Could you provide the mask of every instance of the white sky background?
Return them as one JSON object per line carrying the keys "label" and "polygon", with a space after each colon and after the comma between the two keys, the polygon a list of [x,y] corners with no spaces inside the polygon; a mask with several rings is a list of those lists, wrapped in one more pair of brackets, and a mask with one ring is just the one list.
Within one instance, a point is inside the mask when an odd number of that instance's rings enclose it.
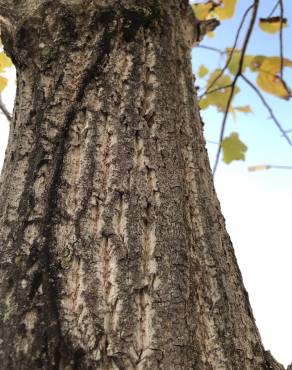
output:
{"label": "white sky background", "polygon": [[[287,366],[292,360],[292,296],[291,292],[292,270],[291,266],[292,260],[291,225],[292,195],[291,191],[292,179],[292,171],[271,170],[264,172],[248,173],[247,165],[270,163],[286,165],[292,165],[291,156],[292,150],[279,134],[269,120],[267,123],[267,115],[261,107],[256,105],[255,114],[247,117],[243,116],[235,123],[230,123],[230,131],[239,130],[241,138],[250,146],[246,162],[239,162],[228,166],[220,163],[215,179],[215,185],[228,228],[243,276],[245,285],[248,290],[252,307],[265,347],[270,350],[277,360]],[[220,118],[218,124],[218,113],[211,109],[204,117],[206,138],[212,140],[218,139],[218,128],[220,124]],[[3,163],[8,134],[8,125],[3,115],[0,115],[0,168]],[[12,70],[9,74],[10,81],[9,86],[4,92],[3,98],[8,108],[12,111],[15,86]],[[284,102],[277,111],[281,111],[282,119],[292,116],[292,104]],[[211,143],[208,147],[212,164],[215,149]],[[204,60],[214,58],[214,54],[205,54]],[[247,97],[254,104],[254,97]],[[292,123],[290,118],[290,128]]]}
{"label": "white sky background", "polygon": [[[234,105],[250,105],[254,113],[249,115],[239,114],[236,122],[229,116],[226,129],[226,135],[233,131],[238,132],[241,140],[247,144],[248,148],[245,162],[235,162],[228,166],[220,162],[215,178],[215,185],[227,226],[250,299],[254,315],[266,349],[269,349],[277,360],[287,366],[292,362],[292,296],[291,292],[292,272],[291,214],[292,208],[292,170],[271,169],[267,171],[248,172],[247,167],[251,165],[268,164],[292,166],[292,148],[283,138],[256,95],[240,82],[242,91],[235,99]],[[238,0],[238,10],[235,18],[222,23],[214,39],[205,38],[202,44],[220,48],[232,46],[241,16],[250,3],[244,0]],[[278,35],[273,36],[262,32],[257,26],[247,52],[253,55],[262,54],[272,56],[279,55]],[[207,140],[218,142],[222,119],[222,115],[212,108],[201,112],[205,125],[205,136]],[[288,130],[292,128],[292,103],[264,94],[284,128]],[[202,63],[212,70],[225,65],[216,53],[195,47],[193,51],[193,66],[195,73]],[[284,55],[292,61],[291,24],[284,31]],[[260,16],[266,17],[277,2],[273,0],[261,1]],[[217,146],[211,143],[207,145],[212,167],[213,165]],[[289,18],[292,14],[292,1],[284,0],[285,13]],[[284,70],[284,78],[292,88],[292,68]],[[204,86],[203,80],[197,80],[197,86]],[[248,75],[254,82],[254,76]]]}
{"label": "white sky background", "polygon": [[[291,236],[291,216],[292,204],[291,189],[292,171],[284,171],[280,174],[269,172],[250,173],[242,168],[229,167],[222,165],[217,174],[215,183],[217,192],[226,221],[228,231],[231,237],[246,287],[248,291],[255,318],[261,334],[265,347],[270,350],[276,359],[287,366],[292,360],[291,344],[292,340],[292,297],[291,290],[292,272],[291,263],[292,259]],[[270,179],[278,176],[278,181],[274,182],[272,186],[269,185]]]}

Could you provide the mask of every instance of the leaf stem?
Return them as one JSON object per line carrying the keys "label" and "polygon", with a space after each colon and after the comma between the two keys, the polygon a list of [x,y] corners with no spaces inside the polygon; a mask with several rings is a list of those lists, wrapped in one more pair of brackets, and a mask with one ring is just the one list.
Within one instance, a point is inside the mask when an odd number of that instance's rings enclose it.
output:
{"label": "leaf stem", "polygon": [[240,76],[242,76],[242,72],[245,54],[255,23],[257,15],[259,4],[259,0],[254,0],[253,6],[253,10],[249,26],[244,40],[240,58],[239,63],[239,67],[231,86],[231,91],[227,103],[225,110],[220,132],[218,149],[216,154],[215,161],[213,169],[213,175],[214,175],[218,166],[220,156],[222,147],[222,143],[226,126],[227,118],[232,100],[234,93],[237,81]]}
{"label": "leaf stem", "polygon": [[212,88],[215,84],[221,77],[224,73],[230,63],[232,59],[233,54],[234,54],[241,30],[245,22],[245,20],[248,14],[253,7],[255,5],[253,4],[247,8],[242,18],[239,28],[238,28],[234,43],[231,49],[231,51],[228,57],[227,61],[225,65],[219,74],[212,82],[208,88],[206,90],[200,97],[200,98],[206,94],[214,92],[214,90],[211,90]]}
{"label": "leaf stem", "polygon": [[2,97],[0,93],[0,109],[10,123],[12,119],[12,118],[10,113],[6,107],[2,100]]}
{"label": "leaf stem", "polygon": [[272,109],[269,105],[265,99],[263,95],[259,90],[246,76],[242,75],[242,79],[254,90],[259,97],[263,104],[269,112],[272,119],[278,128],[289,144],[290,145],[292,145],[292,144],[291,140],[287,134],[287,132],[285,131],[276,117]]}

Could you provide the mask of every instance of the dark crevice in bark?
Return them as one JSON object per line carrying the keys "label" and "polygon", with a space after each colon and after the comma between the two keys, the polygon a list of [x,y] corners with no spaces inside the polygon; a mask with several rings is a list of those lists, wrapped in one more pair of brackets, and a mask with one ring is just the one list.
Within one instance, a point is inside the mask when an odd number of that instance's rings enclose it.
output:
{"label": "dark crevice in bark", "polygon": [[82,364],[85,356],[86,354],[83,349],[78,349],[74,352],[73,361],[73,370],[82,370],[83,368]]}
{"label": "dark crevice in bark", "polygon": [[[28,120],[27,125],[32,125],[35,138],[35,145],[29,156],[28,163],[28,169],[25,181],[25,185],[19,203],[18,211],[19,217],[15,226],[11,228],[12,233],[11,238],[14,240],[12,248],[19,246],[22,242],[25,229],[29,223],[29,216],[34,206],[34,195],[32,191],[32,188],[38,174],[40,168],[49,161],[46,157],[46,152],[42,144],[42,133],[41,129],[44,118],[48,108],[62,82],[64,75],[62,71],[58,77],[55,85],[50,97],[45,101],[44,93],[38,85],[38,80],[34,80],[32,101],[33,105]],[[18,83],[22,83],[22,81],[18,81]],[[17,163],[16,158],[14,163]]]}
{"label": "dark crevice in bark", "polygon": [[[106,26],[102,33],[101,40],[93,47],[98,51],[93,54],[93,58],[85,69],[80,85],[76,89],[76,97],[67,112],[65,120],[62,126],[62,130],[57,140],[58,144],[52,161],[54,165],[51,182],[48,190],[47,201],[47,208],[44,213],[43,228],[41,232],[43,239],[41,249],[40,260],[43,272],[44,293],[47,300],[46,305],[47,327],[50,328],[48,335],[49,339],[53,341],[50,345],[57,350],[58,347],[62,348],[63,344],[60,328],[57,297],[58,293],[57,273],[58,267],[55,263],[54,258],[54,237],[52,233],[52,229],[54,224],[54,217],[55,211],[58,206],[58,189],[62,176],[63,162],[66,151],[66,144],[70,127],[75,118],[81,102],[88,86],[91,82],[101,74],[103,66],[109,53],[112,36],[112,34]],[[64,347],[63,349],[63,356],[66,352]],[[55,322],[55,328],[52,327],[54,322]],[[49,351],[48,358],[51,357]],[[61,358],[58,354],[58,360]]]}

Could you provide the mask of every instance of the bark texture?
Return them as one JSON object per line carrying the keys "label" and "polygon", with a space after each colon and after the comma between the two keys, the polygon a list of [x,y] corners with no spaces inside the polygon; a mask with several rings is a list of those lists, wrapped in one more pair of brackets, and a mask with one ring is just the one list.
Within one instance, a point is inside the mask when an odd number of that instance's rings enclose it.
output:
{"label": "bark texture", "polygon": [[184,0],[108,1],[11,1],[0,1],[0,12],[5,46],[17,68],[17,95],[6,158],[1,178],[0,267],[0,370],[20,370],[35,369],[58,370],[151,370],[155,369],[216,370],[253,370],[282,369],[263,348],[214,190],[198,111],[190,62],[190,52],[185,35],[188,18],[188,4]]}

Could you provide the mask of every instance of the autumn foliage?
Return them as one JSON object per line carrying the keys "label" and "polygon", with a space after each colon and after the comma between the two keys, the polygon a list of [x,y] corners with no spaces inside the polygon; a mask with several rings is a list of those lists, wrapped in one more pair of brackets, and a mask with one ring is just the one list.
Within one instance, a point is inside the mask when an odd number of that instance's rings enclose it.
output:
{"label": "autumn foliage", "polygon": [[[217,51],[225,60],[224,68],[210,70],[203,64],[198,68],[197,75],[205,86],[203,92],[199,92],[200,100],[199,104],[201,109],[205,110],[212,106],[224,114],[218,146],[217,160],[214,167],[215,171],[218,164],[219,156],[223,150],[223,161],[228,164],[235,160],[244,160],[247,147],[239,138],[238,133],[234,132],[229,136],[225,136],[226,119],[229,114],[236,118],[236,113],[251,113],[253,108],[249,105],[239,106],[234,105],[234,97],[241,92],[237,82],[241,78],[247,83],[247,88],[251,88],[257,93],[259,98],[269,111],[271,113],[272,109],[268,104],[265,98],[265,93],[272,95],[279,99],[290,100],[291,92],[283,77],[283,67],[292,67],[292,60],[283,57],[283,38],[282,33],[288,22],[284,15],[283,1],[275,1],[274,8],[266,17],[260,17],[258,9],[260,1],[255,0],[252,5],[248,5],[237,30],[234,30],[235,40],[233,45],[227,45],[224,50],[214,48],[210,51]],[[228,20],[235,16],[237,7],[237,0],[220,0],[195,3],[192,6],[197,18],[202,21],[215,17],[221,21]],[[247,53],[247,48],[250,41],[250,37],[256,27],[266,33],[278,35],[279,55],[269,56],[260,54],[252,55]],[[291,141],[274,114],[271,114],[272,118],[282,134],[291,146]],[[242,31],[244,23],[248,23],[248,19],[250,23],[245,33]],[[244,38],[242,45],[238,45],[239,35]],[[254,84],[247,76],[254,75]],[[217,37],[213,32],[209,37]],[[215,32],[220,32],[220,28]]]}
{"label": "autumn foliage", "polygon": [[[266,17],[258,15],[258,7],[261,0],[254,0],[252,4],[247,8],[237,30],[233,30],[236,35],[234,45],[226,45],[225,50],[217,50],[225,60],[225,65],[223,69],[216,68],[209,70],[203,63],[196,74],[204,85],[203,92],[199,91],[200,100],[199,105],[202,111],[213,106],[224,115],[218,146],[216,162],[214,168],[215,172],[222,150],[223,152],[223,161],[228,164],[235,160],[244,160],[247,147],[240,139],[238,133],[234,132],[229,136],[225,136],[225,129],[227,117],[230,113],[235,119],[237,113],[252,113],[252,107],[248,104],[240,106],[234,104],[234,97],[241,92],[237,82],[241,77],[248,85],[257,93],[259,98],[269,111],[272,112],[263,93],[268,93],[280,99],[289,100],[291,96],[291,92],[283,77],[283,67],[292,67],[292,60],[283,57],[283,40],[282,33],[288,22],[284,15],[283,0],[275,1],[275,5],[271,12]],[[223,21],[231,19],[235,16],[237,8],[237,0],[212,0],[193,3],[192,7],[197,19],[203,21],[214,18]],[[257,25],[265,33],[279,35],[279,55],[270,56],[259,54],[253,55],[246,53],[250,37]],[[13,65],[3,50],[0,54],[0,94],[5,88],[8,81],[4,75],[7,68]],[[274,114],[270,114],[274,122],[290,145],[292,144],[289,137]],[[250,23],[245,35],[243,45],[238,45],[239,36],[242,36],[242,25],[250,19]],[[246,75],[247,72],[255,75],[255,83],[251,82]],[[216,37],[216,33],[210,32],[207,37]],[[1,102],[0,108],[4,112],[5,108]],[[215,32],[221,32],[219,27]]]}

